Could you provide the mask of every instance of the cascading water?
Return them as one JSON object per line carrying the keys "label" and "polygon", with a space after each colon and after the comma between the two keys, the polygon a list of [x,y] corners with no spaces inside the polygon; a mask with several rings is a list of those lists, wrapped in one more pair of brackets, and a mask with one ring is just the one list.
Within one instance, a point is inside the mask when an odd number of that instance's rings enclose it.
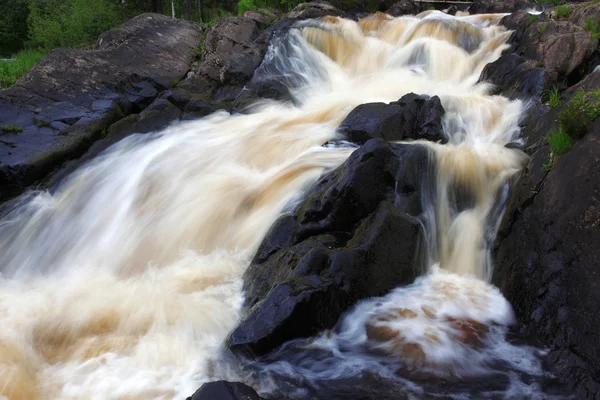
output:
{"label": "cascading water", "polygon": [[[221,343],[237,321],[242,304],[241,277],[258,245],[277,216],[323,173],[343,163],[354,148],[321,145],[338,137],[334,129],[357,104],[378,101],[391,102],[410,92],[439,96],[446,111],[444,129],[451,141],[445,145],[421,142],[435,150],[438,178],[435,201],[426,204],[423,222],[426,231],[430,272],[409,287],[397,289],[384,298],[366,301],[354,307],[335,333],[314,340],[304,348],[321,348],[337,354],[337,367],[318,371],[318,362],[273,361],[255,381],[265,394],[281,391],[269,383],[276,374],[324,382],[368,370],[394,375],[380,359],[368,356],[370,352],[404,360],[403,366],[408,372],[402,383],[420,393],[414,373],[449,377],[489,369],[488,360],[501,360],[512,369],[538,375],[541,367],[529,348],[509,345],[504,338],[507,324],[512,320],[511,308],[498,291],[486,283],[490,267],[488,246],[500,217],[495,207],[508,179],[523,166],[522,153],[503,146],[518,139],[518,123],[524,104],[488,94],[489,86],[477,82],[484,65],[500,57],[509,34],[496,24],[503,15],[451,17],[436,11],[397,19],[379,13],[357,22],[331,17],[301,23],[273,43],[258,73],[280,78],[291,90],[295,105],[268,101],[255,105],[250,115],[232,115],[220,112],[202,120],[177,124],[162,132],[129,138],[74,174],[53,193],[31,193],[0,223],[0,316],[0,394],[10,399],[183,399],[208,379],[219,377],[209,362],[218,355]],[[285,393],[302,399],[302,389],[292,388]]]}

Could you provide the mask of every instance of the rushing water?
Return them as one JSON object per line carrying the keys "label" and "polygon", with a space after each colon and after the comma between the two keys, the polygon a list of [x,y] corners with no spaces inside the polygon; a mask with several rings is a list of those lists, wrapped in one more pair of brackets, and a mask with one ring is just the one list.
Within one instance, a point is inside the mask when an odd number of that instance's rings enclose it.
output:
{"label": "rushing water", "polygon": [[[489,360],[501,360],[507,369],[535,376],[543,373],[532,348],[512,346],[505,340],[506,326],[514,320],[510,306],[497,290],[488,284],[491,268],[488,249],[501,214],[494,208],[509,179],[524,165],[523,153],[503,146],[518,139],[523,103],[487,94],[490,86],[476,83],[484,66],[499,57],[510,33],[496,25],[503,15],[453,17],[434,11],[413,17],[392,18],[379,13],[357,22],[331,17],[301,23],[272,44],[258,73],[277,77],[291,88],[295,104],[271,102],[257,104],[249,115],[230,115],[221,111],[199,121],[180,123],[156,134],[131,137],[74,174],[54,192],[30,193],[0,224],[0,393],[10,399],[173,399],[188,396],[205,381],[240,372],[217,371],[211,366],[226,335],[236,324],[243,301],[241,277],[258,245],[277,216],[322,174],[343,163],[353,149],[321,145],[337,137],[335,128],[356,105],[376,101],[392,102],[409,92],[438,95],[446,111],[444,127],[451,143],[444,145],[427,143],[435,152],[438,168],[437,199],[428,205],[423,221],[428,237],[430,273],[409,287],[397,289],[384,298],[365,301],[354,308],[336,330],[302,345],[307,355],[314,347],[345,356],[334,358],[337,367],[321,370],[313,358],[308,364],[274,357],[259,377],[244,377],[266,394],[282,392],[302,398],[306,393],[289,379],[300,376],[314,385],[368,370],[390,375],[389,365],[371,354],[404,360],[402,366],[407,373],[402,384],[421,394],[415,370],[431,376],[462,376],[489,369]],[[457,186],[469,193],[473,207],[458,211],[450,191]],[[510,379],[510,389],[518,394],[537,390],[520,378]],[[277,389],[277,376],[285,376],[290,390]]]}

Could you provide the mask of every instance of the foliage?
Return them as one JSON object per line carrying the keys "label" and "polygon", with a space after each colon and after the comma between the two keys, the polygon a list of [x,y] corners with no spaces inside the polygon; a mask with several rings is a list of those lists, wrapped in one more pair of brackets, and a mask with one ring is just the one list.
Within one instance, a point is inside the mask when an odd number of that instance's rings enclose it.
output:
{"label": "foliage", "polygon": [[33,43],[43,49],[48,50],[59,47],[71,47],[95,41],[100,34],[118,25],[123,22],[116,3],[106,0],[33,0],[29,7],[30,11],[28,19],[29,35]]}
{"label": "foliage", "polygon": [[593,40],[600,40],[600,20],[590,17],[590,18],[586,20],[585,29],[589,31],[591,34]]}
{"label": "foliage", "polygon": [[527,24],[528,26],[535,22],[539,17],[539,15],[535,15],[531,14],[528,18],[528,22]]}
{"label": "foliage", "polygon": [[580,90],[575,94],[558,114],[558,120],[559,124],[558,128],[552,131],[548,138],[548,142],[551,152],[551,156],[549,162],[543,166],[547,170],[551,169],[561,155],[570,150],[573,144],[573,138],[580,138],[585,134],[595,119],[600,117],[600,89],[591,92],[587,92]]}
{"label": "foliage", "polygon": [[557,16],[561,18],[565,18],[569,16],[570,14],[570,9],[568,5],[561,5],[556,8],[556,12]]}
{"label": "foliage", "polygon": [[8,132],[19,133],[23,131],[23,128],[20,126],[12,124],[13,125],[6,125],[2,126],[2,130],[5,132]]}
{"label": "foliage", "polygon": [[27,26],[26,22],[28,13],[28,6],[26,0],[0,0],[0,53],[3,53],[2,48],[10,44],[16,45],[18,49],[27,38]]}
{"label": "foliage", "polygon": [[13,85],[17,80],[31,69],[38,61],[44,57],[45,53],[35,50],[23,50],[15,55],[12,59],[0,61],[0,87],[7,87]]}
{"label": "foliage", "polygon": [[560,127],[552,131],[548,138],[548,142],[551,151],[554,155],[559,156],[565,153],[570,150],[573,144],[572,138],[566,133],[562,127]]}
{"label": "foliage", "polygon": [[50,126],[51,122],[49,120],[37,119],[35,121],[35,125],[39,128],[46,127]]}
{"label": "foliage", "polygon": [[574,138],[580,138],[585,134],[592,123],[600,114],[600,90],[588,93],[580,89],[571,99],[560,112],[558,116],[558,120],[561,128],[569,135]]}
{"label": "foliage", "polygon": [[549,90],[546,92],[547,100],[550,106],[554,108],[560,106],[562,102],[560,93],[557,87],[553,87],[553,88]]}
{"label": "foliage", "polygon": [[242,15],[247,11],[251,11],[255,10],[260,7],[258,6],[257,5],[254,0],[240,0],[237,5],[237,7],[238,15]]}

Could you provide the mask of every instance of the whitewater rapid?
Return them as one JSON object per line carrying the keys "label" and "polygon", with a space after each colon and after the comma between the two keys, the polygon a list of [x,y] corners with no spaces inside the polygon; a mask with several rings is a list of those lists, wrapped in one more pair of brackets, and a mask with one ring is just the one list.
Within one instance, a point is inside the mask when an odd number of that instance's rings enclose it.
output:
{"label": "whitewater rapid", "polygon": [[[243,302],[242,276],[256,249],[276,218],[293,204],[318,177],[342,164],[355,148],[322,145],[340,137],[335,128],[356,105],[371,102],[391,102],[410,92],[439,96],[445,109],[444,130],[450,141],[447,145],[428,143],[438,157],[438,199],[422,219],[427,232],[430,273],[408,288],[400,288],[383,300],[360,303],[337,341],[370,341],[388,353],[406,357],[407,348],[393,345],[394,339],[419,344],[416,364],[462,365],[475,350],[446,328],[457,319],[468,319],[473,324],[507,326],[513,319],[511,307],[487,281],[492,266],[484,243],[489,227],[487,219],[506,181],[521,168],[525,159],[521,152],[503,147],[518,140],[523,103],[488,94],[491,86],[477,81],[485,65],[500,57],[510,33],[498,25],[502,14],[454,17],[438,12],[427,12],[420,15],[394,18],[379,13],[356,22],[332,17],[300,22],[284,37],[273,42],[258,73],[277,75],[292,89],[293,103],[266,101],[254,105],[248,115],[219,112],[198,121],[178,123],[161,132],[127,138],[72,175],[54,192],[30,192],[0,223],[0,394],[9,399],[180,399],[192,394],[202,383],[219,377],[212,363],[228,333],[236,326]],[[463,185],[474,197],[474,207],[456,212],[448,191],[455,185]],[[398,333],[383,340],[375,332],[384,325]],[[383,320],[375,318],[397,308],[407,310]],[[438,290],[440,284],[450,291],[445,295]],[[493,336],[500,344],[503,333]]]}

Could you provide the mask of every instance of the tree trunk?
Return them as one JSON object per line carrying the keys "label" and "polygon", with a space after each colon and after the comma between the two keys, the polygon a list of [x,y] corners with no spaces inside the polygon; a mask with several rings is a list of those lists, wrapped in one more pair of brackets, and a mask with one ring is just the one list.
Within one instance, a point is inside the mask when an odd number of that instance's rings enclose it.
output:
{"label": "tree trunk", "polygon": [[202,8],[202,2],[201,0],[197,0],[197,6],[199,17],[199,23],[201,24],[203,23]]}
{"label": "tree trunk", "polygon": [[162,0],[152,0],[152,12],[157,13],[162,13],[163,11],[163,7]]}
{"label": "tree trunk", "polygon": [[184,18],[189,21],[190,20],[192,20],[192,13],[191,0],[183,0],[184,6]]}
{"label": "tree trunk", "polygon": [[172,18],[175,18],[176,17],[175,12],[175,7],[174,0],[171,1],[172,9]]}

